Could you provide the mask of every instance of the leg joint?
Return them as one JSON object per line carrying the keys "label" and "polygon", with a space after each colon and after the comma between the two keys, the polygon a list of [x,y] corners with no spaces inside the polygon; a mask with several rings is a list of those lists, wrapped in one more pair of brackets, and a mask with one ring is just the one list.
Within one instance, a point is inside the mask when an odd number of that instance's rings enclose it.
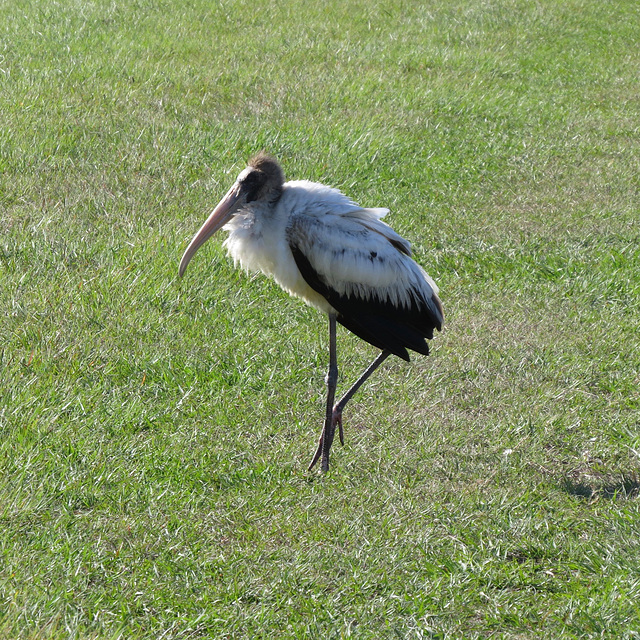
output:
{"label": "leg joint", "polygon": [[336,364],[331,364],[327,373],[325,377],[325,381],[328,387],[335,387],[337,383],[338,377],[338,368]]}

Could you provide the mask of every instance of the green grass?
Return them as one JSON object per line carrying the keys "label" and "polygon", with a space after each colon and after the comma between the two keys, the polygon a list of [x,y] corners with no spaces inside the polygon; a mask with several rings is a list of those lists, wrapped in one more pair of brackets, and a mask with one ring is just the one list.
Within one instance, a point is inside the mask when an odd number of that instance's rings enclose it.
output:
{"label": "green grass", "polygon": [[[101,2],[23,0],[0,5],[0,578],[0,636],[13,639],[266,638],[640,638],[640,342],[639,141],[640,11],[635,0],[366,2]],[[413,241],[417,259],[441,286],[447,329],[432,342],[432,357],[386,363],[345,411],[346,447],[336,446],[329,475],[305,472],[321,427],[327,347],[327,320],[282,292],[272,282],[235,271],[216,240],[202,250],[181,282],[176,268],[186,244],[252,153],[263,147],[280,157],[288,177],[327,181],[366,206],[388,206],[393,227]],[[340,330],[341,388],[345,388],[376,351]]]}

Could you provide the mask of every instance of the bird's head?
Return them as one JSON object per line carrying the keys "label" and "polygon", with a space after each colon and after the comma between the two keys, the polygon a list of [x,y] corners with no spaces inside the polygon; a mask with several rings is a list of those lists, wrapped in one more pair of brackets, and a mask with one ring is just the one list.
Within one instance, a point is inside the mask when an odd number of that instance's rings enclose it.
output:
{"label": "bird's head", "polygon": [[191,259],[198,249],[202,245],[231,219],[233,215],[253,202],[273,204],[280,198],[284,181],[284,175],[280,166],[276,160],[264,152],[260,152],[250,160],[247,167],[238,176],[235,183],[219,203],[193,238],[182,258],[179,269],[179,276],[183,275]]}

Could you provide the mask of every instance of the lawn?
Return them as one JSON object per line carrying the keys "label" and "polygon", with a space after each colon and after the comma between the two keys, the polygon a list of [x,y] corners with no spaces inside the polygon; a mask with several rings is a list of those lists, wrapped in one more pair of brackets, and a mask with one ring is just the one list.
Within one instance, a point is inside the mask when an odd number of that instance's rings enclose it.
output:
{"label": "lawn", "polygon": [[[162,1],[17,0],[0,4],[0,547],[0,637],[11,639],[359,638],[640,638],[640,6],[635,0],[366,2]],[[446,315],[446,329],[433,340],[431,356],[388,360],[345,410],[345,447],[334,446],[330,473],[306,472],[322,423],[328,348],[328,320],[263,277],[236,271],[217,238],[206,244],[181,280],[176,267],[190,238],[256,150],[275,153],[289,178],[305,178],[335,185],[364,206],[390,208],[387,222],[413,242],[416,259],[439,284]],[[346,389],[377,351],[339,328],[340,390]]]}

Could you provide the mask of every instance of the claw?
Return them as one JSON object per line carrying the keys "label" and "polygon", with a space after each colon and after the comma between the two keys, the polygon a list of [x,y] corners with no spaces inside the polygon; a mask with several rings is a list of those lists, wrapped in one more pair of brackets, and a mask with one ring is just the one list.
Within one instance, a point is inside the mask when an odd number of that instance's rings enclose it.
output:
{"label": "claw", "polygon": [[[341,445],[344,446],[344,439],[342,419],[342,410],[336,406],[332,411],[331,422],[329,430],[331,434],[335,433],[335,427],[338,426],[339,437]],[[324,439],[326,427],[326,424],[319,439],[319,440],[317,449],[308,468],[308,472],[313,468],[320,458],[323,452]],[[325,466],[323,463],[323,471],[328,470],[328,462]],[[331,435],[331,440],[334,438]]]}
{"label": "claw", "polygon": [[320,437],[317,449],[313,457],[311,462],[308,467],[308,471],[311,471],[320,458],[322,453],[323,445],[323,441],[324,429]]}
{"label": "claw", "polygon": [[334,428],[337,424],[339,431],[339,437],[341,445],[344,446],[344,439],[342,419],[342,410],[336,406],[333,408],[332,415],[332,420]]}

